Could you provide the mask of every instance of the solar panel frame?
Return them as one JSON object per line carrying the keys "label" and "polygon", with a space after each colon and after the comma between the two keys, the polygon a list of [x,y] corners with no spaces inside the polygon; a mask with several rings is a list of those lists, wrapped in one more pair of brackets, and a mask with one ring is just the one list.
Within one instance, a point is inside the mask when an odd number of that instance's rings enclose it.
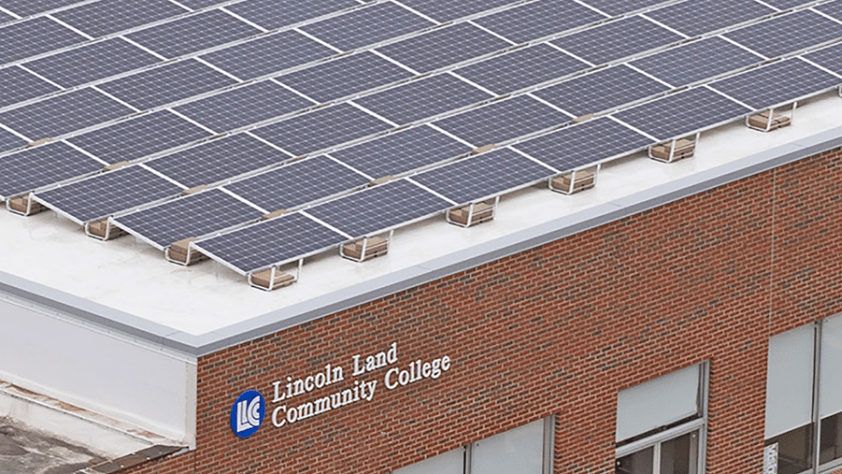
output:
{"label": "solar panel frame", "polygon": [[0,176],[0,199],[6,199],[74,178],[97,172],[102,169],[103,164],[66,144],[59,142],[28,149],[9,155],[0,157],[0,166],[4,171]]}
{"label": "solar panel frame", "polygon": [[522,5],[477,19],[475,23],[505,37],[515,43],[521,44],[562,32],[589,25],[609,18],[572,0],[541,0]]}
{"label": "solar panel frame", "polygon": [[185,6],[194,10],[198,10],[222,3],[222,0],[178,0],[181,4]]}
{"label": "solar panel frame", "polygon": [[79,6],[56,13],[52,16],[93,37],[96,38],[123,31],[190,12],[167,0],[144,0],[140,2],[127,2],[123,0],[102,0],[97,2]]}
{"label": "solar panel frame", "polygon": [[837,0],[830,2],[814,7],[815,10],[832,17],[842,22],[842,1]]}
{"label": "solar panel frame", "polygon": [[446,0],[400,0],[401,3],[417,11],[442,23],[464,17],[475,15],[482,12],[502,7],[517,2],[514,0],[461,0],[457,2]]}
{"label": "solar panel frame", "polygon": [[271,30],[295,24],[354,7],[359,7],[360,3],[354,0],[309,0],[305,2],[298,0],[251,0],[224,7],[228,10],[266,29]]}
{"label": "solar panel frame", "polygon": [[17,66],[13,66],[5,69],[0,69],[0,85],[0,109],[58,91],[60,89],[25,70]]}
{"label": "solar panel frame", "polygon": [[10,22],[17,19],[14,16],[7,14],[1,11],[0,12],[0,25],[4,24],[5,23]]}
{"label": "solar panel frame", "polygon": [[585,0],[585,3],[613,17],[652,7],[665,2],[665,0]]}
{"label": "solar panel frame", "polygon": [[0,65],[7,64],[87,41],[85,37],[71,30],[47,17],[39,17],[29,20],[12,24],[0,28],[0,43],[3,47],[0,51]]}
{"label": "solar panel frame", "polygon": [[787,10],[804,4],[809,2],[811,0],[763,0],[768,4],[772,6],[781,10]]}
{"label": "solar panel frame", "polygon": [[645,13],[646,16],[683,33],[690,37],[694,37],[740,24],[775,13],[777,11],[754,0],[688,0]]}
{"label": "solar panel frame", "polygon": [[78,2],[81,0],[1,0],[0,6],[22,17],[26,17],[64,7]]}
{"label": "solar panel frame", "polygon": [[809,10],[802,10],[786,15],[777,17],[724,34],[723,36],[740,44],[768,58],[772,58],[782,56],[835,39],[842,38],[842,24],[836,22]]}
{"label": "solar panel frame", "polygon": [[837,74],[842,75],[842,42],[834,45],[815,51],[809,53],[803,56],[805,58]]}

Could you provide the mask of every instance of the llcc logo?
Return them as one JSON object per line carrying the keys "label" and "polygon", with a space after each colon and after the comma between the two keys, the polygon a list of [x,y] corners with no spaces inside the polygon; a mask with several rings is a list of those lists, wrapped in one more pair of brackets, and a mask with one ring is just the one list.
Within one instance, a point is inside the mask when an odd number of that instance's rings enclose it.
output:
{"label": "llcc logo", "polygon": [[253,390],[249,390],[240,395],[233,406],[231,414],[231,427],[235,434],[242,438],[248,438],[257,432],[261,425],[265,414],[265,401],[262,395],[257,391]]}

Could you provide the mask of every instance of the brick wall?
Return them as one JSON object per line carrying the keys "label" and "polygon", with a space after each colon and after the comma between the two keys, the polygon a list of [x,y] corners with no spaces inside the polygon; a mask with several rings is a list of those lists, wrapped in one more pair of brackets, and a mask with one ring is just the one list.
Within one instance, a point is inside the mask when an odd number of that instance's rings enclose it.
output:
{"label": "brick wall", "polygon": [[[574,236],[205,357],[199,361],[197,451],[134,469],[132,474],[291,472],[380,474],[556,413],[555,473],[612,473],[614,464],[614,428],[617,391],[683,367],[711,360],[707,467],[712,474],[762,472],[766,361],[769,336],[842,311],[842,189],[842,153],[835,150],[654,209]],[[381,352],[394,340],[398,343],[399,365],[449,355],[455,362],[444,376],[391,391],[382,387],[384,368],[370,375],[379,383],[373,402],[360,402],[284,428],[274,428],[268,418],[258,433],[245,441],[235,437],[228,424],[233,401],[245,389],[258,389],[271,401],[271,381],[318,372],[327,363],[342,363],[349,373],[352,354]],[[302,396],[300,403],[333,393],[336,385]]]}

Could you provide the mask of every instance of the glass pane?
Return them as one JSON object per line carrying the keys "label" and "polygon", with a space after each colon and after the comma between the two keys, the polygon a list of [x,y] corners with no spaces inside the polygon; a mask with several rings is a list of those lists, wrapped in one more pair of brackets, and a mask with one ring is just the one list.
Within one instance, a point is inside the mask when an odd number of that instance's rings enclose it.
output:
{"label": "glass pane", "polygon": [[440,455],[395,471],[393,474],[463,474],[464,470],[464,448],[460,448]]}
{"label": "glass pane", "polygon": [[651,447],[646,449],[621,458],[617,459],[616,464],[615,474],[653,474],[653,464],[654,448]]}
{"label": "glass pane", "polygon": [[662,443],[661,447],[660,474],[695,474],[697,470],[698,434],[696,431]]}
{"label": "glass pane", "polygon": [[778,474],[798,474],[812,468],[812,423],[790,431],[774,438],[768,439],[764,445],[768,445],[778,442]]}
{"label": "glass pane", "polygon": [[474,444],[472,450],[471,470],[473,474],[542,474],[543,469],[544,419],[534,422],[491,437]]}
{"label": "glass pane", "polygon": [[821,420],[820,455],[820,464],[828,463],[837,459],[842,458],[842,412]]}

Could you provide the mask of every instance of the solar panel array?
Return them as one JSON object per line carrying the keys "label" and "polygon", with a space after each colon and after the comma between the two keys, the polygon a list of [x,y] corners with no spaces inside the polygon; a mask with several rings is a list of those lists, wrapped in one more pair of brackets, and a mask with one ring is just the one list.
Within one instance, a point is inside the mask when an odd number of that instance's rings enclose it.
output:
{"label": "solar panel array", "polygon": [[[390,0],[366,3],[355,0],[238,0],[226,5],[217,0],[149,1],[126,7],[118,0],[103,0],[83,5],[64,0],[0,0],[0,81],[12,87],[0,87],[0,165],[11,171],[0,176],[0,196],[5,199],[33,192],[36,200],[81,224],[114,216],[114,223],[161,249],[184,238],[198,238],[197,249],[245,274],[297,259],[352,239],[384,231],[470,203],[742,117],[748,113],[811,95],[842,83],[839,45],[746,71],[764,60],[798,54],[842,39],[841,0],[766,19],[778,11],[807,3],[790,1],[538,0]],[[467,158],[473,148],[491,144],[503,145],[498,150]],[[398,175],[396,181],[362,190],[372,179]],[[570,126],[575,117],[608,113],[603,117]],[[284,209],[288,214],[259,223],[261,215]],[[98,173],[106,164],[133,163],[115,171]],[[198,185],[212,188],[178,197]],[[688,90],[673,89],[708,82]]]}

